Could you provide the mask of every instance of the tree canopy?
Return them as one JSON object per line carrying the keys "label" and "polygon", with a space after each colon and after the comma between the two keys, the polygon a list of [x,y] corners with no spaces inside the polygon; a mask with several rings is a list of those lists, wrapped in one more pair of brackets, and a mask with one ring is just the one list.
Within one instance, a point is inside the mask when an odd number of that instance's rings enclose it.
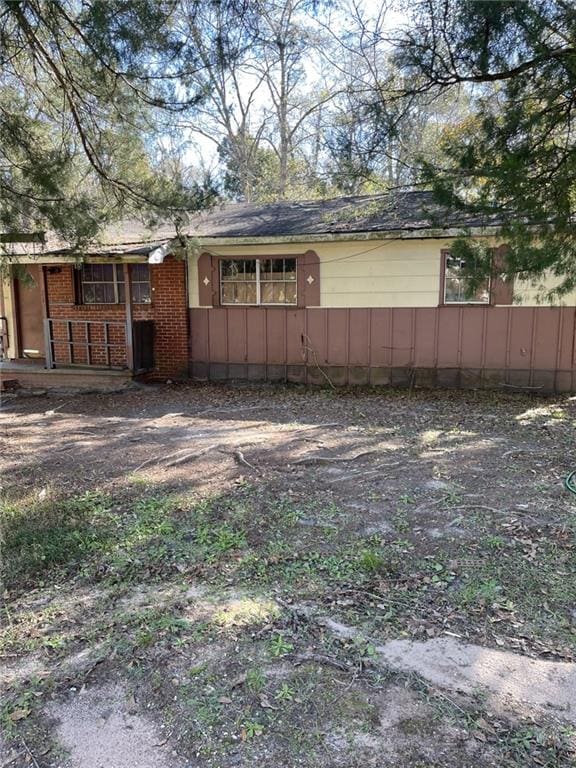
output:
{"label": "tree canopy", "polygon": [[[536,279],[549,269],[560,278],[555,292],[561,294],[576,287],[576,239],[574,211],[576,199],[576,151],[574,122],[576,102],[576,8],[572,2],[541,0],[463,3],[458,0],[419,0],[412,7],[410,22],[393,41],[396,62],[404,75],[401,100],[426,93],[432,96],[465,92],[470,100],[470,113],[465,119],[444,125],[438,162],[422,162],[422,182],[431,186],[443,203],[484,214],[487,220],[494,214],[505,221],[503,235],[508,243],[507,271]],[[472,239],[462,237],[455,248],[478,274],[489,270],[491,257],[487,247]]]}
{"label": "tree canopy", "polygon": [[[509,244],[506,271],[535,279],[549,269],[558,275],[557,294],[576,287],[576,253],[573,212],[576,193],[576,153],[573,122],[576,97],[576,7],[566,0],[476,0],[416,0],[395,5],[404,11],[399,28],[391,28],[388,4],[365,5],[359,0],[97,0],[0,0],[0,226],[5,232],[52,228],[77,244],[92,238],[104,221],[134,211],[147,216],[170,216],[178,222],[188,210],[208,205],[217,190],[227,198],[262,200],[324,196],[399,188],[432,188],[443,203],[504,221],[502,234]],[[491,269],[491,253],[478,241],[463,235],[454,247],[479,278]]]}
{"label": "tree canopy", "polygon": [[211,191],[198,183],[182,187],[155,167],[156,143],[169,126],[166,117],[188,109],[199,101],[200,94],[185,87],[184,75],[198,65],[193,47],[187,46],[175,21],[177,3],[151,0],[98,0],[80,4],[70,0],[1,0],[0,11],[0,225],[4,231],[52,228],[74,243],[91,238],[104,220],[131,209],[166,215],[204,204]]}

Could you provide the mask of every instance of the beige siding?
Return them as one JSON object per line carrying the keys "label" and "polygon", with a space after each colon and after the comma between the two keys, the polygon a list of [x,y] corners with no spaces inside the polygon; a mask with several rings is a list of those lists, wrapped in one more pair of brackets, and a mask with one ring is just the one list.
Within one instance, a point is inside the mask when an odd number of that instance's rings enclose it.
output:
{"label": "beige siding", "polygon": [[[517,282],[515,286],[515,303],[526,306],[537,306],[546,305],[550,303],[545,297],[546,292],[551,290],[561,282],[557,278],[551,277],[534,283],[528,282]],[[554,304],[560,306],[576,306],[576,290],[564,296],[561,300],[556,300]]]}
{"label": "beige siding", "polygon": [[[442,248],[448,247],[449,241],[382,241],[299,244],[278,244],[263,246],[232,245],[205,249],[216,255],[227,256],[265,256],[302,253],[309,249],[315,250],[321,261],[321,307],[438,306],[440,279],[440,253]],[[190,307],[198,307],[197,260],[192,259],[189,272]]]}
{"label": "beige siding", "polygon": [[[321,306],[326,308],[399,307],[435,307],[439,304],[441,251],[450,247],[451,239],[360,241],[316,243],[298,243],[251,246],[245,245],[223,245],[205,248],[211,253],[222,256],[267,256],[302,253],[309,249],[315,250],[321,262]],[[540,285],[518,284],[515,290],[515,303],[531,306],[539,305]],[[199,307],[197,257],[191,259],[189,274],[190,307]],[[566,306],[576,305],[576,292],[563,299],[561,303]],[[554,281],[546,281],[546,287],[553,287]]]}

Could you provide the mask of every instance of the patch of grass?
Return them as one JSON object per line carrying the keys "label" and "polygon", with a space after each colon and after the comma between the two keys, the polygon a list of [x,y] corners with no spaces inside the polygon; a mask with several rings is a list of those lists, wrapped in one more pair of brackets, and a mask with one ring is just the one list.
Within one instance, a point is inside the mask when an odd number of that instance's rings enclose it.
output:
{"label": "patch of grass", "polygon": [[205,558],[209,561],[217,559],[222,555],[232,550],[240,549],[246,546],[246,537],[244,532],[233,528],[227,523],[222,523],[221,525],[215,526],[208,524],[201,525],[198,529],[195,537],[198,544],[203,550]]}
{"label": "patch of grass", "polygon": [[35,585],[42,585],[44,573],[56,570],[65,570],[86,558],[106,550],[118,528],[118,519],[110,496],[97,492],[88,492],[78,497],[57,501],[51,500],[31,502],[23,501],[2,504],[0,523],[3,543],[5,585],[10,588],[18,584],[23,586],[34,580]]}
{"label": "patch of grass", "polygon": [[147,647],[155,644],[158,640],[176,637],[190,630],[191,626],[189,621],[181,617],[175,616],[172,611],[164,609],[151,609],[138,612],[130,617],[130,624],[138,626],[134,636],[135,644],[140,647]]}
{"label": "patch of grass", "polygon": [[255,694],[257,694],[263,691],[266,685],[266,677],[260,668],[255,667],[248,670],[246,674],[246,685],[249,691]]}
{"label": "patch of grass", "polygon": [[358,559],[358,565],[361,570],[368,574],[377,574],[386,570],[386,561],[382,554],[379,550],[371,549],[366,549],[361,552]]}

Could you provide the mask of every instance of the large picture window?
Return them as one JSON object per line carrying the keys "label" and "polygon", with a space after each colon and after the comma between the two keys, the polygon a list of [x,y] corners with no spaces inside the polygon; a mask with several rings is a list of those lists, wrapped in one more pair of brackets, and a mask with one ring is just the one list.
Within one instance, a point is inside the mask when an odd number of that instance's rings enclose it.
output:
{"label": "large picture window", "polygon": [[460,303],[465,303],[486,304],[490,303],[490,282],[489,278],[483,279],[479,284],[473,285],[473,281],[469,275],[465,274],[465,262],[446,253],[444,261],[444,293],[443,300],[445,304]]}
{"label": "large picture window", "polygon": [[220,261],[221,304],[226,305],[297,305],[297,275],[296,258],[288,258],[280,257],[265,259],[226,259]]}
{"label": "large picture window", "polygon": [[[120,304],[125,303],[125,288],[123,264],[84,264],[80,273],[81,301],[85,304]],[[133,303],[151,303],[151,298],[149,268],[148,264],[134,264],[129,266],[131,279]]]}

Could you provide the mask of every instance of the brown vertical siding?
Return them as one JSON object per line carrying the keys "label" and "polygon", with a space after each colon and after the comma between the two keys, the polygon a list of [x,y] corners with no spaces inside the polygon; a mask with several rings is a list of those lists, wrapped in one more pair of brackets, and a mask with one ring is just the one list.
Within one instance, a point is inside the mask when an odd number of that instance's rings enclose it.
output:
{"label": "brown vertical siding", "polygon": [[319,382],[324,378],[318,367],[336,383],[401,383],[407,381],[453,385],[508,385],[567,391],[575,387],[574,362],[576,353],[575,308],[571,307],[460,307],[347,309],[239,308],[190,309],[190,354],[192,375],[199,378],[230,378],[238,376],[259,379],[267,378]]}

